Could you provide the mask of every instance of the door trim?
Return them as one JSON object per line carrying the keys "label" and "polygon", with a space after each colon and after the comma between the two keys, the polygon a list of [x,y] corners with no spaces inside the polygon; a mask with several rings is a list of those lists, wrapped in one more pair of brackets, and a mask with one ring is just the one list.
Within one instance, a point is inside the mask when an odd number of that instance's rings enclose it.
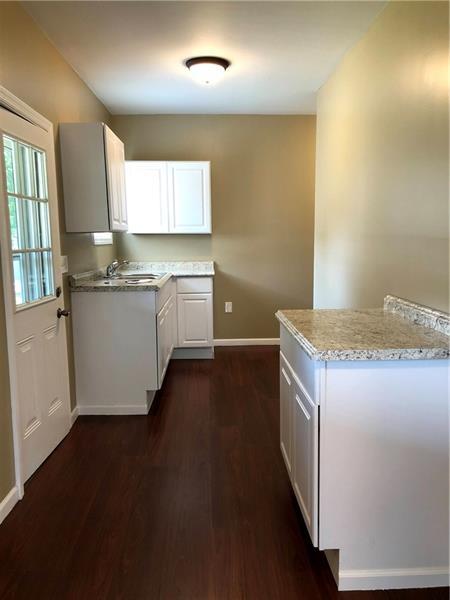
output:
{"label": "door trim", "polygon": [[14,95],[5,88],[0,85],[0,107],[5,108],[11,112],[46,131],[52,134],[53,132],[53,124],[43,116],[37,112],[19,98]]}
{"label": "door trim", "polygon": [[[0,249],[4,298],[4,310],[6,322],[7,352],[8,356],[11,403],[15,483],[18,500],[22,499],[24,492],[24,483],[22,469],[22,453],[20,429],[20,412],[18,396],[17,371],[16,365],[13,323],[14,314],[12,281],[8,275],[10,267],[9,262],[9,249],[8,245],[9,235],[8,226],[9,220],[6,213],[7,208],[5,202],[0,201]],[[6,110],[27,121],[33,125],[42,129],[53,138],[53,124],[1,85],[0,87],[0,110]]]}

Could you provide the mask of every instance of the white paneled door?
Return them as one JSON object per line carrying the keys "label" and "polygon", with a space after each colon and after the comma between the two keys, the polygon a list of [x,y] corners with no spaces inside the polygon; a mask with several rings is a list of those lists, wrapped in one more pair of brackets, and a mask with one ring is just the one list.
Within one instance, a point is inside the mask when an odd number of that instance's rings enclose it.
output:
{"label": "white paneled door", "polygon": [[46,130],[0,107],[0,153],[1,246],[12,394],[16,424],[16,452],[20,449],[20,481],[25,481],[48,456],[68,432],[70,427],[70,409],[64,299],[60,266],[60,250],[53,139],[52,129]]}

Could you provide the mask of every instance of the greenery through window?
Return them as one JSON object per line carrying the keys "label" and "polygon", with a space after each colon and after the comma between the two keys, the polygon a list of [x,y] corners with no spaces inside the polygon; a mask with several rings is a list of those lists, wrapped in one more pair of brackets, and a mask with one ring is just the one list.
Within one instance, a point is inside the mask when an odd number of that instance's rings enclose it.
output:
{"label": "greenery through window", "polygon": [[33,147],[11,137],[3,135],[3,144],[10,227],[14,289],[16,306],[22,306],[54,295],[53,259],[52,255],[45,154],[42,150]]}

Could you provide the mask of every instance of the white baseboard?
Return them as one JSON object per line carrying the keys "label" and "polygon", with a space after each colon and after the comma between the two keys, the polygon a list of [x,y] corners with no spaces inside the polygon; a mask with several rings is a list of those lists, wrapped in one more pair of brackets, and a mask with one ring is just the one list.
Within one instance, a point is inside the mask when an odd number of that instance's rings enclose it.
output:
{"label": "white baseboard", "polygon": [[92,415],[90,416],[99,415],[144,415],[148,414],[148,404],[143,405],[100,405],[78,406],[79,415]]}
{"label": "white baseboard", "polygon": [[265,345],[280,345],[280,338],[237,338],[235,339],[214,339],[214,346],[242,346]]}
{"label": "white baseboard", "polygon": [[77,405],[72,411],[71,414],[71,427],[73,426],[79,415],[79,409]]}
{"label": "white baseboard", "polygon": [[4,498],[0,503],[0,523],[5,519],[19,500],[19,494],[18,490],[15,485],[10,491]]}
{"label": "white baseboard", "polygon": [[428,568],[392,569],[380,570],[340,570],[338,591],[358,590],[403,589],[411,588],[444,587],[449,585],[450,570],[446,567],[434,568],[430,567]]}

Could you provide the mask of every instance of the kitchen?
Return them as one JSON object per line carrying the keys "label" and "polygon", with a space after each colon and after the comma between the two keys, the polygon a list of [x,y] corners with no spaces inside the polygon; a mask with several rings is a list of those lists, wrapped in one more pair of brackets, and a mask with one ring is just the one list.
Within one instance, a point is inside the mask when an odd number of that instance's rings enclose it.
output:
{"label": "kitchen", "polygon": [[[16,597],[109,597],[315,597],[327,591],[410,588],[411,597],[444,597],[448,592],[448,515],[448,440],[446,376],[448,359],[448,208],[447,3],[300,3],[9,2],[0,4],[0,79],[2,104],[47,132],[29,140],[36,166],[34,192],[8,187],[9,198],[50,205],[52,245],[13,242],[14,257],[53,254],[56,266],[51,301],[17,312],[7,288],[12,278],[6,229],[2,231],[2,277],[6,318],[0,324],[5,351],[2,356],[0,495],[6,499],[1,505],[0,556],[7,569],[0,577],[0,598],[17,589]],[[43,419],[20,409],[20,395],[31,397],[39,381],[11,374],[11,366],[32,350],[29,315],[50,309],[43,332],[53,359],[42,366],[64,391],[53,394],[48,416],[58,431],[45,449],[44,438],[31,442]],[[216,85],[198,85],[185,61],[210,55],[230,60]],[[338,316],[344,320],[313,330],[300,309],[372,310]],[[35,533],[21,549],[8,550],[27,527],[32,510],[44,511]],[[353,487],[353,511],[358,517],[354,538],[351,514],[340,512],[348,485]],[[305,470],[293,475],[296,438],[310,443],[299,459]],[[19,156],[27,127],[2,142]],[[43,147],[47,148],[47,191],[39,172]],[[387,409],[399,403],[390,415],[389,438],[381,429]],[[353,414],[354,438],[338,417]],[[68,523],[73,510],[80,516],[80,535]],[[38,540],[48,533],[48,550],[36,553]],[[320,428],[309,429],[298,438],[298,428],[320,420]],[[318,369],[312,380],[302,365],[314,363]],[[408,436],[401,426],[408,396]],[[41,584],[36,588],[24,572],[33,570]],[[365,391],[363,408],[351,385]],[[53,578],[48,564],[54,559],[60,576]],[[421,412],[428,393],[433,410]],[[22,442],[20,415],[28,416]]]}

